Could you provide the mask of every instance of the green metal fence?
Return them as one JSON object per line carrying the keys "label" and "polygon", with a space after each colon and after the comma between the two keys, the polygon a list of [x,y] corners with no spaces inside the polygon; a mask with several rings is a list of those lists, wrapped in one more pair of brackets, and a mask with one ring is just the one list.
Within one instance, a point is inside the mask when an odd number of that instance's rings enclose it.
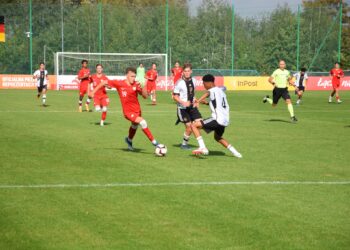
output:
{"label": "green metal fence", "polygon": [[127,4],[123,1],[94,1],[62,0],[58,1],[46,0],[39,1],[28,0],[12,3],[0,3],[0,15],[5,16],[6,34],[6,43],[0,43],[0,74],[31,73],[40,61],[45,61],[49,71],[53,73],[54,52],[60,51],[79,52],[142,53],[168,53],[169,69],[175,61],[191,62],[195,68],[220,69],[231,69],[224,72],[230,75],[241,74],[236,69],[248,70],[252,69],[263,75],[269,74],[277,65],[279,59],[285,59],[289,69],[296,70],[306,66],[310,71],[328,71],[335,61],[342,59],[342,55],[348,52],[342,48],[342,32],[343,4],[314,6],[305,4],[297,6],[280,6],[268,13],[263,13],[252,16],[242,16],[235,6],[224,1],[218,4],[210,0],[204,0],[202,5],[194,12],[188,1],[182,0],[146,1],[151,4],[143,4],[143,1],[133,1]]}

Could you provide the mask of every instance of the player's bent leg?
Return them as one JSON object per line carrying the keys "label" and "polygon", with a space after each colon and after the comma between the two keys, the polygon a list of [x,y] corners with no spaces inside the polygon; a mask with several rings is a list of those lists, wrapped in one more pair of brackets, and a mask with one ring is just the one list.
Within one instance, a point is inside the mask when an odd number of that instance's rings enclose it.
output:
{"label": "player's bent leg", "polygon": [[201,136],[201,134],[199,130],[200,129],[202,128],[202,122],[201,124],[200,120],[196,121],[195,121],[190,124],[191,128],[191,129],[193,133],[196,138],[200,136]]}
{"label": "player's bent leg", "polygon": [[297,118],[295,117],[294,112],[293,106],[291,100],[292,99],[286,99],[285,101],[287,105],[288,110],[290,114],[291,120],[292,123],[297,122]]}
{"label": "player's bent leg", "polygon": [[125,142],[126,142],[128,146],[128,150],[132,151],[134,150],[133,146],[132,141],[136,133],[137,129],[139,125],[136,123],[131,123],[131,125],[129,129],[129,133],[127,137],[125,137]]}
{"label": "player's bent leg", "polygon": [[264,103],[268,102],[269,104],[273,104],[273,100],[268,96],[270,95],[266,95],[263,99],[263,103]]}
{"label": "player's bent leg", "polygon": [[106,120],[107,112],[107,107],[105,106],[102,107],[102,112],[100,124],[102,126],[104,126],[104,121]]}
{"label": "player's bent leg", "polygon": [[82,93],[80,93],[79,98],[79,112],[82,112],[82,103],[84,96]]}
{"label": "player's bent leg", "polygon": [[342,100],[341,102],[339,94],[339,90],[337,87],[336,92],[336,100],[338,104],[341,103],[342,103]]}
{"label": "player's bent leg", "polygon": [[43,88],[42,93],[42,105],[45,106],[46,106],[46,92],[47,92],[46,88],[47,87]]}
{"label": "player's bent leg", "polygon": [[181,149],[185,149],[186,150],[190,149],[190,146],[188,144],[190,137],[190,136],[192,132],[191,124],[190,122],[188,123],[183,124],[185,125],[185,131],[183,136],[183,140],[180,146]]}
{"label": "player's bent leg", "polygon": [[43,90],[41,87],[37,87],[37,99],[39,99],[42,93],[42,89]]}
{"label": "player's bent leg", "polygon": [[91,101],[90,97],[88,97],[85,104],[85,108],[88,113],[90,110],[89,105]]}
{"label": "player's bent leg", "polygon": [[135,119],[135,123],[138,123],[141,127],[144,133],[154,146],[157,146],[158,144],[158,142],[156,141],[149,128],[148,129],[148,125],[146,121],[146,119],[145,121],[142,117],[138,117]]}
{"label": "player's bent leg", "polygon": [[233,155],[234,156],[238,158],[242,158],[243,156],[227,141],[221,136],[223,135],[219,135],[217,132],[215,132],[214,137],[217,142],[218,142],[230,151]]}
{"label": "player's bent leg", "polygon": [[191,152],[196,155],[198,154],[202,154],[207,155],[209,154],[209,152],[204,142],[203,137],[202,137],[200,132],[199,129],[203,127],[202,120],[203,119],[196,119],[191,125],[192,130],[194,135],[196,138],[199,145],[199,148]]}

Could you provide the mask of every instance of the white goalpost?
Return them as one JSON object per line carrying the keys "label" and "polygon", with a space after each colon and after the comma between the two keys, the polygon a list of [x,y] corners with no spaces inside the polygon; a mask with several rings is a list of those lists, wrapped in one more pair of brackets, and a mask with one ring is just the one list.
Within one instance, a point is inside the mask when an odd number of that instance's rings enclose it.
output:
{"label": "white goalpost", "polygon": [[133,53],[99,53],[77,52],[55,52],[55,72],[57,84],[56,89],[58,90],[73,89],[77,89],[79,82],[76,75],[81,68],[81,60],[87,60],[92,74],[95,72],[95,65],[99,63],[103,65],[105,74],[111,79],[120,79],[124,77],[126,68],[131,66],[137,68],[142,62],[146,71],[151,67],[152,63],[156,63],[158,72],[157,87],[160,89],[168,90],[168,63],[167,54],[155,54]]}

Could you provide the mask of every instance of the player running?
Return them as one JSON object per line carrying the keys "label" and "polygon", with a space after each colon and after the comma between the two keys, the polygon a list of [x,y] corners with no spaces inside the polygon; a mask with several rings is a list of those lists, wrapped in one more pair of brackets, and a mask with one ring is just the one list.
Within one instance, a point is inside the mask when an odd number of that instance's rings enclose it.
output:
{"label": "player running", "polygon": [[130,151],[134,150],[132,141],[136,133],[138,126],[140,125],[144,133],[154,146],[157,146],[158,144],[148,127],[147,123],[141,115],[141,110],[140,105],[138,99],[138,95],[142,95],[145,100],[148,96],[146,87],[142,88],[139,83],[135,81],[136,75],[136,69],[132,67],[128,67],[126,70],[126,80],[110,80],[106,81],[102,80],[100,84],[94,89],[91,95],[94,95],[102,86],[107,85],[112,88],[116,88],[118,92],[120,99],[124,115],[125,118],[131,122],[131,125],[129,129],[129,133],[125,140],[127,144]]}
{"label": "player running", "polygon": [[152,105],[156,105],[156,80],[158,76],[156,63],[152,63],[151,69],[147,71],[145,78],[147,79],[147,91],[149,96],[150,96],[152,103]]}
{"label": "player running", "polygon": [[[96,91],[93,95],[89,92],[91,88],[88,88],[88,96],[93,96],[94,102],[95,110],[98,112],[102,111],[100,126],[104,126],[104,124],[107,114],[107,108],[109,104],[109,99],[106,90],[106,88],[107,87],[103,86],[96,90]],[[96,74],[92,75],[91,78],[91,82],[93,89],[96,89],[100,84],[102,80],[108,81],[108,79],[103,73],[103,67],[101,64],[97,64],[96,67]]]}
{"label": "player running", "polygon": [[198,155],[199,154],[209,155],[209,152],[205,145],[204,141],[199,130],[199,129],[203,129],[208,133],[214,131],[214,136],[215,140],[229,150],[234,156],[238,158],[242,158],[242,155],[227,141],[222,137],[224,133],[225,129],[229,124],[229,113],[230,111],[226,96],[223,89],[215,86],[215,79],[213,75],[207,74],[202,78],[204,87],[207,91],[201,98],[196,101],[197,104],[202,103],[207,103],[205,99],[209,97],[209,103],[211,111],[211,118],[206,119],[193,122],[191,126],[193,133],[197,140],[200,147],[191,153]]}
{"label": "player running", "polygon": [[338,104],[342,103],[339,96],[339,90],[341,83],[340,78],[344,77],[344,73],[342,69],[340,68],[340,64],[341,63],[337,62],[333,65],[336,66],[330,71],[330,75],[332,78],[332,84],[333,90],[330,95],[329,98],[328,102],[331,103],[332,101],[333,96],[336,95],[336,100]]}
{"label": "player running", "polygon": [[263,103],[267,102],[273,106],[271,107],[275,107],[281,97],[284,99],[287,105],[289,113],[290,113],[291,121],[293,122],[297,122],[297,119],[294,114],[294,111],[290,96],[288,90],[288,84],[292,86],[292,78],[290,73],[286,68],[286,64],[284,60],[280,60],[279,65],[279,69],[275,70],[268,80],[274,87],[273,92],[273,99],[269,98],[269,96],[268,95],[263,98]]}
{"label": "player running", "polygon": [[177,114],[178,120],[176,124],[180,122],[184,123],[185,127],[185,130],[182,143],[180,147],[183,149],[191,149],[188,145],[189,139],[192,132],[191,125],[192,122],[201,120],[202,117],[196,106],[198,106],[194,103],[195,99],[195,84],[196,80],[191,76],[192,72],[192,66],[190,63],[186,63],[183,67],[183,75],[182,79],[178,80],[177,84],[173,91],[173,98],[177,103]]}
{"label": "player running", "polygon": [[171,70],[172,75],[173,79],[174,86],[176,86],[177,81],[181,79],[182,78],[182,74],[183,70],[182,67],[180,67],[179,61],[176,61],[174,66]]}
{"label": "player running", "polygon": [[46,96],[48,79],[48,73],[46,69],[45,68],[45,64],[41,62],[39,65],[39,69],[35,71],[32,78],[37,80],[37,91],[38,89],[37,98],[39,99],[42,94],[42,104],[45,108],[46,104]]}
{"label": "player running", "polygon": [[[78,79],[80,80],[79,93],[79,112],[82,112],[82,104],[85,94],[87,94],[89,85],[91,80],[90,79],[90,70],[88,67],[88,61],[86,60],[82,60],[81,65],[82,63],[82,67],[81,69],[78,73]],[[86,111],[90,111],[89,106],[91,99],[88,97],[85,105]]]}
{"label": "player running", "polygon": [[301,68],[301,71],[297,73],[296,73],[292,76],[296,79],[295,86],[295,94],[298,95],[298,99],[296,102],[297,106],[298,105],[301,103],[302,97],[305,91],[305,88],[307,84],[308,78],[308,76],[306,72],[306,68]]}
{"label": "player running", "polygon": [[136,76],[136,81],[140,83],[142,88],[144,87],[145,81],[145,69],[143,65],[144,64],[140,62],[139,64],[139,68],[138,66]]}

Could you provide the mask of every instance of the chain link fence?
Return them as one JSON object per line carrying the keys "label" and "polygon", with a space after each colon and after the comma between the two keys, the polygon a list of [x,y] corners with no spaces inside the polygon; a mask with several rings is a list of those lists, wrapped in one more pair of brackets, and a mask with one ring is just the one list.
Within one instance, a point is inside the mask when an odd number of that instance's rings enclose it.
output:
{"label": "chain link fence", "polygon": [[[305,67],[310,71],[328,72],[340,55],[344,57],[347,52],[343,49],[341,55],[339,51],[342,39],[340,31],[342,10],[340,5],[314,5],[305,3],[301,6],[279,6],[266,13],[253,10],[255,14],[243,16],[226,1],[204,0],[202,5],[194,11],[187,0],[171,1],[132,1],[127,4],[123,1],[113,1],[107,2],[68,0],[59,2],[50,0],[34,1],[27,0],[0,4],[0,16],[5,16],[6,42],[0,44],[0,74],[31,74],[40,62],[45,62],[50,73],[54,71],[54,53],[61,51],[69,52],[110,53],[168,53],[169,70],[177,59],[182,63],[191,62],[196,69],[225,69],[216,71],[210,70],[206,71],[226,75],[268,75],[277,67],[279,58],[286,60],[288,69],[295,70]],[[198,70],[198,74],[204,73]]]}

